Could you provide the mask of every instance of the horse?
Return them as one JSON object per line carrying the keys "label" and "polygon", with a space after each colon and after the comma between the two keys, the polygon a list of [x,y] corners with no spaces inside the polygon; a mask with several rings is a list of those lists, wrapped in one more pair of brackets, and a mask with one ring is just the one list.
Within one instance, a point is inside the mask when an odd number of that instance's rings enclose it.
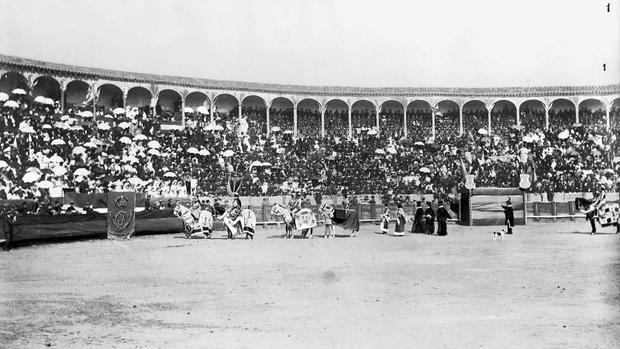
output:
{"label": "horse", "polygon": [[224,212],[224,214],[220,217],[225,225],[227,229],[228,234],[228,238],[231,239],[236,235],[244,233],[246,234],[246,239],[253,239],[254,235],[255,235],[256,219],[255,213],[249,209],[243,209],[237,212],[234,208]]}
{"label": "horse", "polygon": [[588,220],[591,218],[597,220],[602,227],[615,226],[617,227],[616,234],[620,233],[620,206],[616,203],[606,203],[604,195],[602,199],[596,200],[591,200],[584,198],[575,198],[575,207],[583,213],[585,213]]}
{"label": "horse", "polygon": [[184,230],[186,238],[203,238],[210,237],[212,230],[213,221],[212,214],[208,211],[201,211],[199,217],[195,217],[190,209],[182,205],[179,205],[174,212],[183,222]]}
{"label": "horse", "polygon": [[356,210],[345,210],[346,218],[336,218],[336,210],[330,205],[326,203],[322,203],[319,209],[319,214],[328,218],[332,220],[333,224],[343,224],[345,231],[350,231],[350,237],[357,236],[359,229],[359,218],[358,214]]}
{"label": "horse", "polygon": [[[285,238],[290,238],[291,240],[294,236],[293,231],[298,229],[295,221],[295,217],[289,209],[278,203],[274,203],[272,206],[271,213],[272,216],[278,216],[282,217],[285,224]],[[307,228],[305,229],[301,229],[301,234],[302,238],[312,238],[313,232],[313,228]],[[312,217],[314,222],[316,222],[316,218],[314,217],[314,213],[309,209],[301,209],[295,214],[300,215],[307,215]],[[306,235],[310,232],[309,236]],[[316,226],[316,223],[313,224]]]}

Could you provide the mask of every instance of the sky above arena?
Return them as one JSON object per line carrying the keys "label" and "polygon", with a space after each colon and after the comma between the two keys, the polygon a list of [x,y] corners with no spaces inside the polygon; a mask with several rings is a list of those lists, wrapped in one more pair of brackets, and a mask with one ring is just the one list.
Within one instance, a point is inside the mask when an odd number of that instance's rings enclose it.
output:
{"label": "sky above arena", "polygon": [[620,83],[620,0],[611,0],[611,14],[606,12],[607,0],[467,0],[414,1],[410,0],[316,0],[229,0],[223,1],[85,0],[0,0],[0,53],[54,62],[137,72],[232,80],[286,84],[415,87],[479,87],[573,85],[595,85]]}

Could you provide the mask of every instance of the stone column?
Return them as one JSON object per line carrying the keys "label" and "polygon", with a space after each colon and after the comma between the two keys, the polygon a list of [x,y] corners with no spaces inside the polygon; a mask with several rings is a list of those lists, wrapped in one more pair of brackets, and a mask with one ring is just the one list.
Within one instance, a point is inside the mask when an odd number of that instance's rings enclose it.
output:
{"label": "stone column", "polygon": [[610,110],[613,105],[613,101],[609,106],[605,106],[606,108],[606,126],[607,130],[610,130]]}
{"label": "stone column", "polygon": [[63,83],[61,83],[60,89],[61,87],[61,92],[60,109],[62,114],[64,115],[65,111],[65,103],[66,95],[65,97],[66,91],[66,85]]}
{"label": "stone column", "polygon": [[[407,118],[407,105],[403,104],[404,111],[403,114],[404,136],[407,137],[408,135]],[[433,129],[434,131],[434,127],[433,125]],[[434,138],[434,135],[433,136]]]}
{"label": "stone column", "polygon": [[209,107],[209,111],[210,123],[213,124],[214,120],[214,118],[215,102],[210,102]]}
{"label": "stone column", "polygon": [[545,128],[549,128],[549,112],[550,106],[545,104]]}
{"label": "stone column", "polygon": [[182,127],[185,128],[185,99],[182,95],[181,107],[182,123]]}
{"label": "stone column", "polygon": [[462,136],[464,132],[463,131],[463,106],[461,105],[459,105],[459,134]]}
{"label": "stone column", "polygon": [[490,108],[487,107],[488,117],[488,134],[490,135],[492,133],[491,120],[491,111],[492,107]]}
{"label": "stone column", "polygon": [[321,112],[321,137],[325,137],[325,106],[320,106]]}
{"label": "stone column", "polygon": [[379,135],[381,131],[380,128],[380,116],[381,106],[378,106],[376,109],[376,114],[375,116],[376,122],[375,124],[377,132]]}
{"label": "stone column", "polygon": [[298,122],[297,109],[297,105],[294,105],[293,114],[293,133],[296,138],[298,135],[298,128],[297,126]]}
{"label": "stone column", "polygon": [[579,123],[579,105],[575,103],[575,123]]}
{"label": "stone column", "polygon": [[350,106],[348,106],[348,137],[349,139],[352,138],[352,107]]}
{"label": "stone column", "polygon": [[270,133],[270,106],[268,105],[266,105],[266,134],[269,135]]}
{"label": "stone column", "polygon": [[436,116],[434,111],[431,111],[432,119],[432,136],[434,140],[436,137]]}
{"label": "stone column", "polygon": [[516,125],[519,126],[521,125],[520,118],[520,105],[517,105],[516,108]]}

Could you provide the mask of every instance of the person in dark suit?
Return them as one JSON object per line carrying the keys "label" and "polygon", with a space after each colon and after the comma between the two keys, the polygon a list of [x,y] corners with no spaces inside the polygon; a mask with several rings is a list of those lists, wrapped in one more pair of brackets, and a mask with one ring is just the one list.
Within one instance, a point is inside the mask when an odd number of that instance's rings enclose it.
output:
{"label": "person in dark suit", "polygon": [[93,214],[94,212],[92,204],[89,202],[87,202],[84,209],[86,215],[87,214]]}
{"label": "person in dark suit", "polygon": [[511,234],[513,233],[512,229],[514,226],[514,214],[510,198],[506,201],[506,205],[501,205],[501,206],[504,211],[505,219],[505,223],[507,227],[507,231],[506,232],[507,234]]}
{"label": "person in dark suit", "polygon": [[432,207],[432,202],[429,202],[425,211],[425,219],[426,233],[431,235],[434,234],[435,230],[434,226],[435,216],[435,212],[433,208]]}
{"label": "person in dark suit", "polygon": [[414,217],[414,220],[412,228],[411,233],[425,233],[425,229],[424,227],[425,223],[424,218],[424,211],[422,207],[422,204],[419,200],[416,204],[416,209]]}
{"label": "person in dark suit", "polygon": [[438,231],[438,235],[441,236],[446,236],[447,234],[447,219],[451,219],[451,217],[449,213],[445,207],[444,209],[443,203],[444,202],[440,200],[439,202],[439,206],[437,211]]}

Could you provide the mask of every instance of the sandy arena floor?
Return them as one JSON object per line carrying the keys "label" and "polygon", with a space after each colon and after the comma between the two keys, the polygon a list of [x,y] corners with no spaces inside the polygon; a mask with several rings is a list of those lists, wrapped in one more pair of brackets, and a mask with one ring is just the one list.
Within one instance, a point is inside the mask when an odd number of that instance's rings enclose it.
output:
{"label": "sandy arena floor", "polygon": [[90,240],[27,246],[0,253],[0,346],[7,348],[57,347],[62,348],[334,348],[618,348],[620,344],[620,238],[612,227],[595,236],[579,233],[590,230],[586,221],[572,223],[536,224],[520,227],[503,241],[492,241],[493,227],[471,228],[451,225],[449,237],[410,235],[395,237],[376,234],[379,226],[365,225],[357,238],[284,240],[277,229],[260,230],[255,241],[215,239],[211,240],[187,240],[178,235],[138,236],[129,241]]}

